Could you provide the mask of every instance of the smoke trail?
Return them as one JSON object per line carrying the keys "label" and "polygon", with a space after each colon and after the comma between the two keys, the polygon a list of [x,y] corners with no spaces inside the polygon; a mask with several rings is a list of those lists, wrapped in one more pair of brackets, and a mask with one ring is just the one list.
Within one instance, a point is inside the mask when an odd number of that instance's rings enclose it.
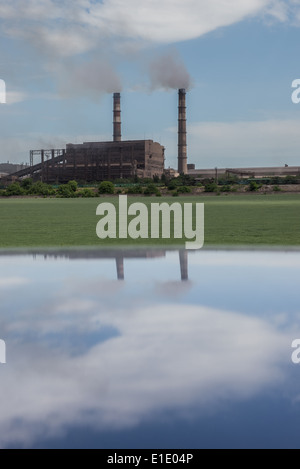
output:
{"label": "smoke trail", "polygon": [[121,92],[122,88],[121,80],[116,71],[109,61],[105,57],[95,58],[91,60],[78,63],[71,60],[66,61],[57,68],[56,69],[56,77],[58,81],[59,92],[62,97],[83,96],[89,96],[95,99],[99,98],[103,93]]}
{"label": "smoke trail", "polygon": [[155,59],[150,63],[149,68],[149,73],[151,84],[151,88],[152,90],[160,88],[167,90],[172,89],[184,88],[189,89],[191,86],[191,77],[179,55],[173,51]]}

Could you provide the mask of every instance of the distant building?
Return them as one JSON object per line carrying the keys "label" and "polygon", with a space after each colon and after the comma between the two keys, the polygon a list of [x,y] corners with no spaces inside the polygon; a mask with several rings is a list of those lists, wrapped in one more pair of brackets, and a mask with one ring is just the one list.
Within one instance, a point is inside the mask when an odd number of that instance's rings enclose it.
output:
{"label": "distant building", "polygon": [[171,179],[179,176],[179,175],[178,171],[172,168],[168,168],[164,170],[164,173],[166,177]]}
{"label": "distant building", "polygon": [[[32,150],[30,159],[31,163],[30,167],[18,173],[19,177],[31,176],[36,180],[41,180],[48,183],[64,183],[72,180],[92,182],[96,181],[111,180],[137,177],[146,178],[151,178],[155,176],[161,177],[164,171],[164,147],[158,143],[151,140],[137,140],[135,141],[107,142],[88,142],[81,144],[67,144],[66,149],[58,150]],[[38,158],[41,162],[34,165],[33,158]]]}
{"label": "distant building", "polygon": [[0,163],[0,174],[4,174],[5,175],[14,173],[27,167],[29,165],[19,164],[15,164],[7,162],[8,163]]}
{"label": "distant building", "polygon": [[[143,178],[151,178],[154,176],[162,176],[164,169],[164,147],[158,143],[151,140],[138,140],[134,141],[106,142],[95,142],[79,144],[68,144],[66,150],[65,174],[67,175],[66,179],[70,179],[71,175],[77,173],[74,179],[90,181],[97,180],[111,180],[123,178],[131,178],[135,176]],[[51,176],[53,172],[49,167],[49,176],[52,181],[55,177],[55,173]]]}
{"label": "distant building", "polygon": [[284,167],[259,167],[237,168],[223,168],[201,169],[189,169],[188,174],[195,177],[204,178],[215,178],[217,173],[219,177],[232,176],[236,176],[240,178],[251,178],[274,177],[296,176],[300,175],[300,166],[289,166],[285,165]]}

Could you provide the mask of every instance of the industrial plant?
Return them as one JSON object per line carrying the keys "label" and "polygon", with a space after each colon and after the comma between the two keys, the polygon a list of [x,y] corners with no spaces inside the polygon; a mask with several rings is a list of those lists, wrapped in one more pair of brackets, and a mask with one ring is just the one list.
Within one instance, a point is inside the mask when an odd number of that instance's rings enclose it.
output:
{"label": "industrial plant", "polygon": [[0,178],[3,183],[30,177],[35,181],[40,181],[50,184],[57,184],[66,183],[71,180],[92,182],[108,180],[112,181],[122,179],[161,177],[164,174],[171,177],[187,174],[195,178],[213,179],[217,181],[219,177],[235,176],[246,179],[279,176],[295,176],[300,174],[300,167],[290,167],[286,165],[282,167],[236,168],[223,168],[197,169],[195,164],[188,164],[187,142],[186,89],[179,89],[178,94],[178,169],[165,169],[165,148],[159,143],[152,140],[122,140],[121,115],[121,93],[113,93],[113,140],[104,142],[86,142],[79,144],[68,143],[64,149],[30,150],[30,165],[9,174],[1,174]]}
{"label": "industrial plant", "polygon": [[[67,144],[65,149],[35,150],[30,150],[30,166],[9,176],[12,178],[18,178],[31,177],[35,180],[40,180],[47,183],[65,183],[71,180],[85,181],[89,182],[130,178],[152,178],[156,176],[160,177],[164,174],[165,166],[165,148],[159,143],[152,140],[122,140],[121,123],[121,93],[113,93],[113,141],[107,142],[85,142],[81,144]],[[187,148],[186,125],[186,89],[179,89],[178,135],[178,173],[187,173]],[[35,164],[37,158],[39,162]]]}

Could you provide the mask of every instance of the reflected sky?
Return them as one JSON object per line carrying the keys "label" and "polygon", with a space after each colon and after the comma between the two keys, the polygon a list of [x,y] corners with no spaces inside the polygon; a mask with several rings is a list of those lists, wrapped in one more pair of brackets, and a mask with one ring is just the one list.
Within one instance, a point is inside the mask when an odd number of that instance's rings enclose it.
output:
{"label": "reflected sky", "polygon": [[300,255],[299,251],[191,251],[140,250],[136,252],[55,251],[27,253],[1,253],[0,294],[1,301],[0,338],[7,342],[7,365],[0,365],[0,447],[184,448],[223,447],[298,447],[297,431],[300,415],[300,367],[291,363],[291,341],[300,336],[300,308],[299,303]]}

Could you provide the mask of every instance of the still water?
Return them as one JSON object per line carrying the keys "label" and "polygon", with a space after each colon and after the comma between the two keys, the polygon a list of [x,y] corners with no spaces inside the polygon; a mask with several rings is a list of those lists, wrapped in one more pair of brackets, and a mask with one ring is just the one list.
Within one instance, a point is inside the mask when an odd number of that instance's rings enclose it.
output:
{"label": "still water", "polygon": [[0,252],[0,338],[6,342],[7,363],[0,366],[0,448],[193,448],[300,447],[300,366],[292,363],[292,341],[300,336],[300,251],[166,251],[162,250],[132,251],[89,251]]}

